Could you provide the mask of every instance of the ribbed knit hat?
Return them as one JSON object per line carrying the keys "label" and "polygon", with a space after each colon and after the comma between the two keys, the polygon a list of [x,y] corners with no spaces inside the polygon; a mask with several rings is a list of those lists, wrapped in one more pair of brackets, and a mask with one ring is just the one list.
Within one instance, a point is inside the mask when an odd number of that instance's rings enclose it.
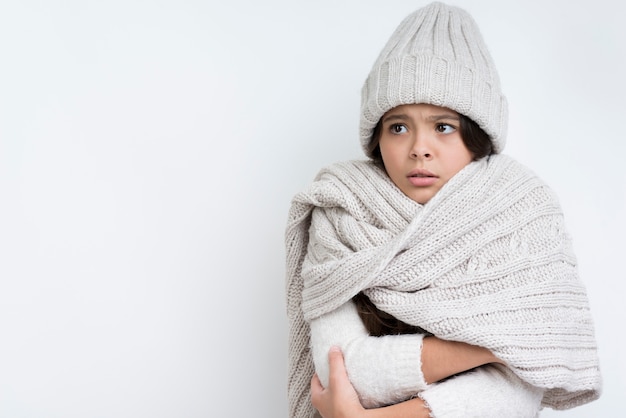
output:
{"label": "ribbed knit hat", "polygon": [[508,111],[506,99],[501,92],[499,78],[492,59],[474,20],[466,11],[436,1],[410,14],[397,28],[380,54],[362,88],[360,131],[361,145],[371,158],[368,148],[375,126],[386,112],[399,105],[425,103],[448,108],[468,117],[478,124],[491,138],[496,153],[501,152],[505,145]]}

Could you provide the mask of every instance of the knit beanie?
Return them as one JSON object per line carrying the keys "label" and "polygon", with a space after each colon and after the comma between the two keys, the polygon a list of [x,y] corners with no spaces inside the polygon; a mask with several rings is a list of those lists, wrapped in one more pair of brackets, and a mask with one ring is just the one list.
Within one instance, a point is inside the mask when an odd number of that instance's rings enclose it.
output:
{"label": "knit beanie", "polygon": [[414,12],[404,19],[395,31],[380,54],[362,88],[360,131],[361,145],[370,158],[368,148],[375,126],[386,112],[400,105],[425,103],[448,108],[473,120],[490,136],[496,153],[502,152],[505,144],[508,113],[507,100],[501,92],[499,78],[492,59],[476,24],[472,17],[464,10],[438,2],[434,2]]}

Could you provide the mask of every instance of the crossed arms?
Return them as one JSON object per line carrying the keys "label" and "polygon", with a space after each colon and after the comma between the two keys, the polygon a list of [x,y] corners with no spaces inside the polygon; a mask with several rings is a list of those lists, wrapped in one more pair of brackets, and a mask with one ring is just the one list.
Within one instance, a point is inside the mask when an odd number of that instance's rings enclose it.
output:
{"label": "crossed arms", "polygon": [[[311,322],[311,339],[313,358],[317,374],[312,383],[312,396],[314,405],[325,418],[379,416],[392,417],[464,417],[468,416],[495,417],[509,416],[534,417],[539,410],[543,391],[524,383],[511,372],[487,349],[463,343],[442,340],[435,337],[424,337],[420,334],[371,337],[365,328],[353,303],[349,302],[339,308]],[[330,347],[337,347],[343,354],[334,351],[329,354]],[[443,380],[458,373],[464,374]],[[334,366],[334,370],[329,370],[329,364]]]}

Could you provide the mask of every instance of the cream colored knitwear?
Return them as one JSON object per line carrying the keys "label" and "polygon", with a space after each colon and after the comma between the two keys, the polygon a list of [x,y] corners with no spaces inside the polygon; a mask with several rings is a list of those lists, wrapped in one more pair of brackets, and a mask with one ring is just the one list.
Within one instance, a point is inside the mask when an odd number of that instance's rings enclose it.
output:
{"label": "cream colored knitwear", "polygon": [[440,418],[537,418],[544,391],[522,381],[505,367],[495,366],[480,367],[434,384],[427,385],[421,372],[422,338],[421,334],[389,335],[375,338],[369,335],[354,303],[350,301],[335,310],[311,321],[311,345],[316,372],[323,386],[327,387],[329,376],[328,351],[333,345],[341,348],[350,381],[357,392],[361,403],[366,408],[375,408],[408,400],[417,395],[426,402],[431,412],[430,416]]}
{"label": "cream colored knitwear", "polygon": [[361,144],[367,155],[371,157],[368,147],[375,126],[386,112],[399,105],[425,103],[449,108],[472,119],[491,137],[496,153],[504,150],[508,115],[507,102],[501,91],[499,78],[495,66],[478,28],[472,17],[464,10],[437,2],[418,10],[405,18],[395,31],[380,54],[362,88],[360,131]]}
{"label": "cream colored knitwear", "polygon": [[[488,348],[524,381],[545,390],[543,405],[558,409],[570,408],[598,398],[601,384],[594,331],[585,289],[578,277],[575,258],[556,197],[535,175],[505,155],[494,155],[468,165],[455,176],[425,205],[419,205],[404,195],[381,169],[368,162],[339,163],[321,171],[309,189],[295,196],[290,210],[286,234],[289,335],[289,397],[291,418],[311,417],[309,386],[313,370],[309,345],[309,321],[338,308],[362,289],[379,308],[408,323],[419,326],[441,338],[469,343]],[[317,228],[310,230],[311,216],[316,216]]]}

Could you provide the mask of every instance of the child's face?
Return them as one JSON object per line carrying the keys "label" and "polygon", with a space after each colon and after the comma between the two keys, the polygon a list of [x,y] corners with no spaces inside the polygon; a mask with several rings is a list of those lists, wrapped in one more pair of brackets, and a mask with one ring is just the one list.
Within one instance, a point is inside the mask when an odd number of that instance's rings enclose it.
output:
{"label": "child's face", "polygon": [[420,204],[425,204],[441,189],[446,182],[472,161],[473,157],[463,142],[459,129],[459,116],[456,112],[446,108],[425,104],[400,105],[382,116],[382,126],[379,144],[383,162],[386,170],[394,184],[409,197]]}

